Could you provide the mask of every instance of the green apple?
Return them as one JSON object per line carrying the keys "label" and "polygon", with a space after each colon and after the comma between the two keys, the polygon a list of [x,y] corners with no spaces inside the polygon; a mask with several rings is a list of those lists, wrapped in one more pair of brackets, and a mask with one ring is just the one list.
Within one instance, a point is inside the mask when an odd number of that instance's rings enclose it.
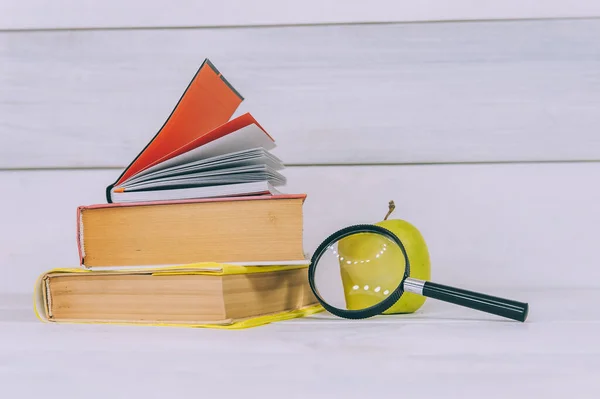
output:
{"label": "green apple", "polygon": [[404,268],[405,258],[399,247],[390,239],[379,234],[365,232],[346,237],[340,240],[337,247],[339,255],[338,260],[343,289],[346,308],[350,310],[358,310],[368,308],[381,302],[398,287],[404,275]]}
{"label": "green apple", "polygon": [[[338,243],[339,263],[347,308],[352,310],[363,309],[374,305],[380,302],[396,288],[401,280],[405,270],[402,266],[405,262],[404,257],[400,249],[384,237],[374,234],[362,233],[344,238]],[[390,200],[390,209],[384,220],[374,224],[385,228],[393,233],[402,241],[410,262],[410,276],[422,280],[430,280],[430,259],[428,249],[423,237],[417,228],[407,221],[398,219],[388,220],[388,217],[394,209],[394,203]],[[419,309],[425,302],[425,296],[405,292],[402,296],[385,314],[412,313]]]}

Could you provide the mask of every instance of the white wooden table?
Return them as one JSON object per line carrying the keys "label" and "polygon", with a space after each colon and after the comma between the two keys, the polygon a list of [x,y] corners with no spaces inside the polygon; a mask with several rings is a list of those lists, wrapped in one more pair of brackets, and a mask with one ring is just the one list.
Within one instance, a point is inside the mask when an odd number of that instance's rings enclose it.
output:
{"label": "white wooden table", "polygon": [[[293,5],[273,0],[182,1],[176,7],[163,0],[5,0],[0,2],[0,399],[9,398],[389,398],[600,398],[600,275],[598,245],[600,218],[600,19],[600,2],[547,0],[481,2],[466,0],[391,1],[310,0]],[[120,326],[43,324],[34,317],[30,296],[36,276],[50,268],[76,266],[75,207],[104,201],[104,190],[158,130],[201,62],[208,56],[247,99],[237,112],[251,112],[278,142],[277,153],[287,165],[288,192],[306,192],[304,246],[309,254],[326,235],[349,224],[379,222],[392,198],[398,207],[393,217],[408,220],[421,230],[431,250],[433,281],[530,302],[530,318],[523,324],[430,300],[418,314],[350,321],[319,315],[241,331]]]}
{"label": "white wooden table", "polygon": [[415,398],[598,398],[600,380],[600,290],[537,290],[503,291],[504,296],[522,299],[530,302],[530,317],[524,324],[430,300],[417,315],[386,316],[360,321],[348,321],[324,314],[243,330],[224,330],[159,327],[43,324],[34,317],[28,297],[16,295],[2,297],[0,313],[0,384],[4,397],[162,398],[167,397],[336,398],[392,397]]}

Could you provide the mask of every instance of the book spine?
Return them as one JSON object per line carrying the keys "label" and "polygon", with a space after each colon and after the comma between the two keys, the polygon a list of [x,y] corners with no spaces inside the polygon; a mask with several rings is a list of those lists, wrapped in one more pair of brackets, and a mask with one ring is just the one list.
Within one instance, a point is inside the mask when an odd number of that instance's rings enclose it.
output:
{"label": "book spine", "polygon": [[114,183],[108,186],[107,186],[105,191],[106,199],[109,204],[113,202],[112,199],[111,192],[115,184]]}

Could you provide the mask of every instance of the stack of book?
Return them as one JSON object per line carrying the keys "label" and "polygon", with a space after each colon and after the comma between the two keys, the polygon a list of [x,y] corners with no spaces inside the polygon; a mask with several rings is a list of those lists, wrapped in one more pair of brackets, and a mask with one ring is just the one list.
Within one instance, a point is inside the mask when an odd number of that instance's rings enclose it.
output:
{"label": "stack of book", "polygon": [[205,60],[164,125],[114,183],[106,187],[106,203],[78,207],[77,212],[77,236],[80,264],[77,268],[54,269],[42,274],[36,284],[35,313],[44,321],[235,327],[246,326],[308,314],[320,310],[309,286],[307,277],[308,261],[303,251],[303,206],[306,194],[282,194],[277,188],[286,184],[283,162],[269,152],[275,147],[273,139],[249,113],[230,119],[243,99],[209,60]]}

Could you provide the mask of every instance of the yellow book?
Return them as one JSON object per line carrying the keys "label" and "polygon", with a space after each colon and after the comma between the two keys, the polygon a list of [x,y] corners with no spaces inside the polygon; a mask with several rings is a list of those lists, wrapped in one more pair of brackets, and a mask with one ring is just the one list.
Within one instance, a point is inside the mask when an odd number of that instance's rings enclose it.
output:
{"label": "yellow book", "polygon": [[256,266],[244,266],[207,262],[181,266],[124,268],[108,270],[92,270],[80,268],[59,268],[48,271],[37,277],[34,293],[34,311],[42,322],[68,323],[89,323],[220,328],[235,329],[252,327],[313,314],[323,310],[312,293],[307,279],[308,265]]}

